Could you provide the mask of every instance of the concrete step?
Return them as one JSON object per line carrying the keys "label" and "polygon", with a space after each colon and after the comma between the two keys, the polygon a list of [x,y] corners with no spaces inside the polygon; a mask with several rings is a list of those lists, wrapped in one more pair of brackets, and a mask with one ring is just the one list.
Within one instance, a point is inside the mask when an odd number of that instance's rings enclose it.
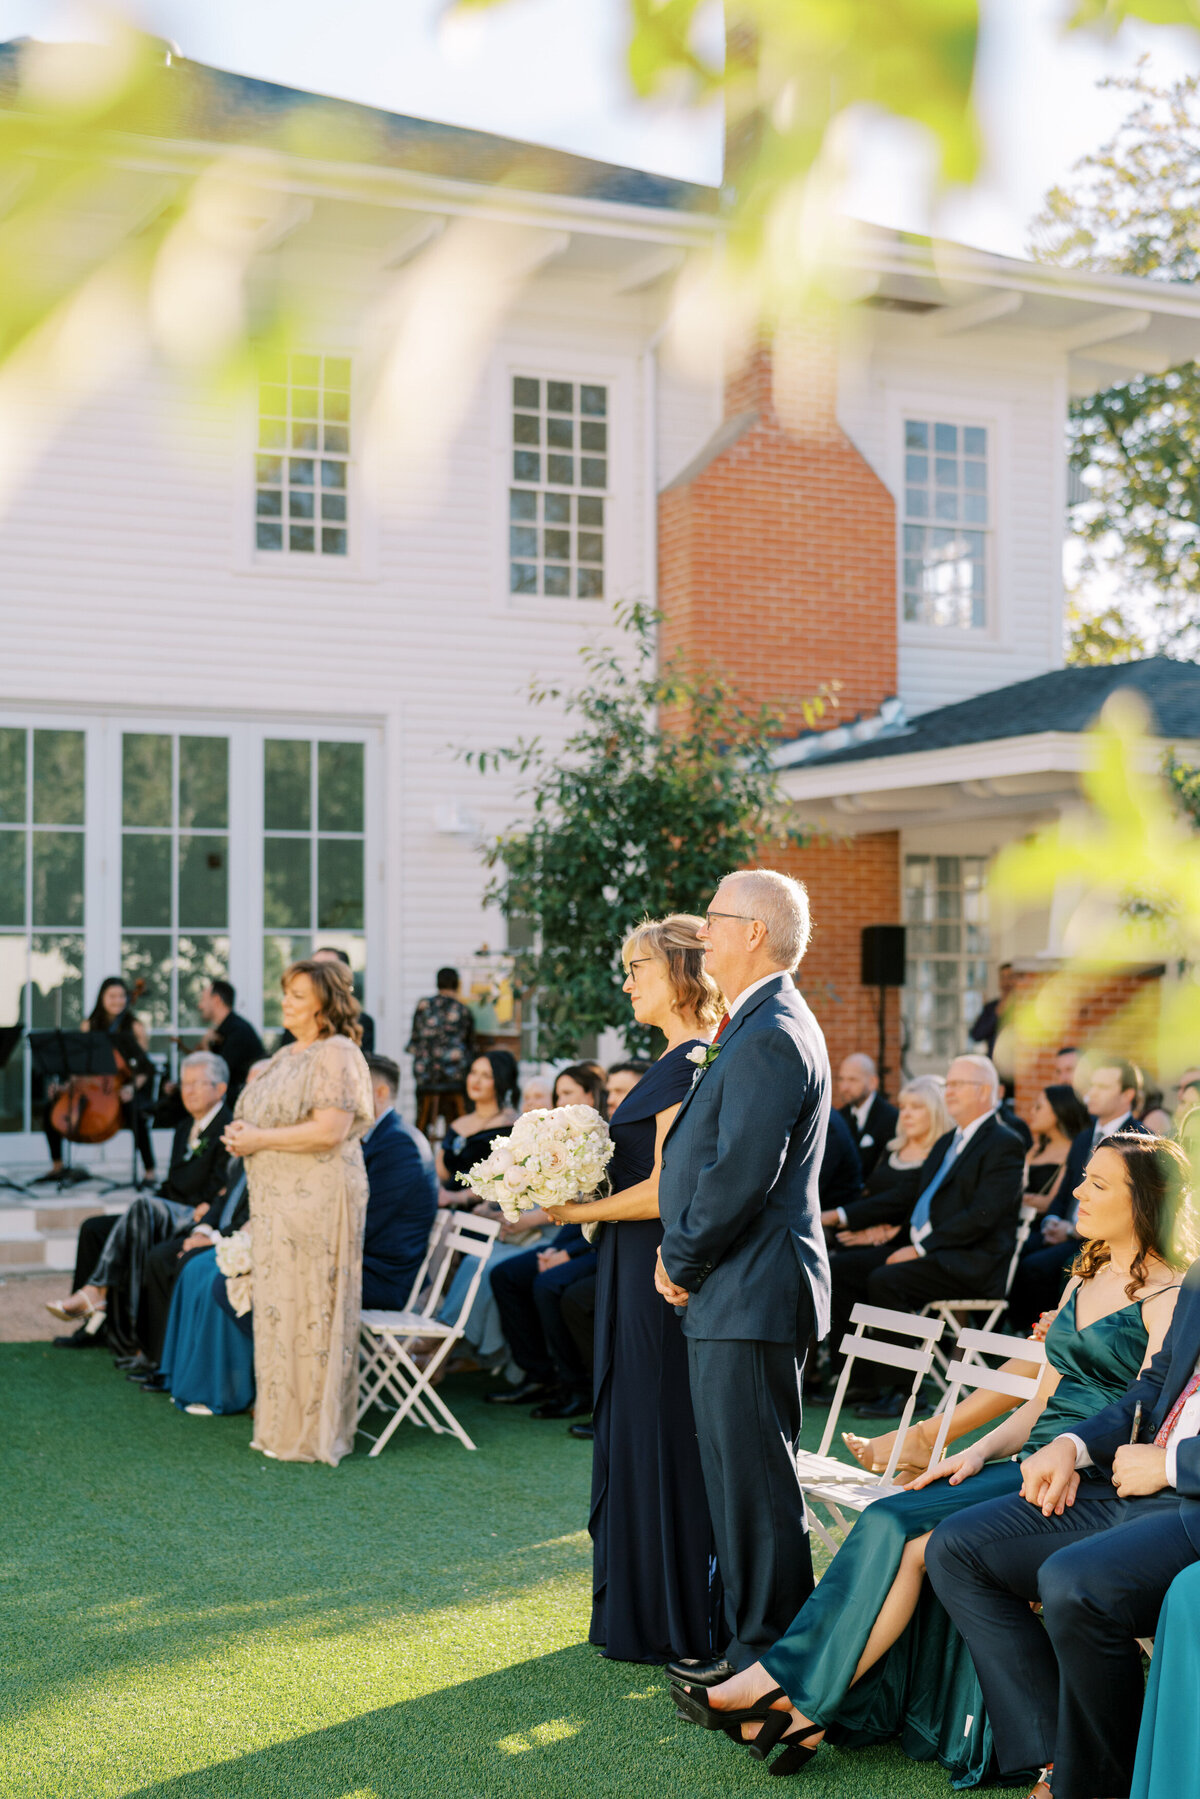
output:
{"label": "concrete step", "polygon": [[74,1269],[78,1230],[87,1218],[98,1215],[124,1212],[134,1196],[130,1188],[106,1194],[77,1187],[62,1197],[32,1196],[22,1203],[13,1191],[2,1192],[4,1203],[0,1204],[0,1273]]}

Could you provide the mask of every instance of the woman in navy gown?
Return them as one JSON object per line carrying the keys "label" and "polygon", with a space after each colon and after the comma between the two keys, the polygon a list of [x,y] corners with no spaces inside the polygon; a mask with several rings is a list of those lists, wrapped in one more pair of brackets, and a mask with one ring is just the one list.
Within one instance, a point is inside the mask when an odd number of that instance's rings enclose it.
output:
{"label": "woman in navy gown", "polygon": [[677,915],[640,927],[623,946],[626,986],[637,1022],[659,1028],[667,1048],[620,1105],[609,1124],[615,1147],[610,1169],[611,1196],[555,1210],[564,1221],[604,1221],[599,1232],[595,1324],[594,1462],[590,1530],[594,1544],[593,1612],[589,1639],[613,1660],[660,1663],[679,1657],[708,1658],[721,1646],[712,1635],[722,1609],[690,1394],[685,1342],[679,1318],[654,1290],[654,1266],[662,1237],[657,1194],[663,1141],[696,1072],[688,1052],[705,1048],[721,1009],[720,995],[704,967],[699,918]]}

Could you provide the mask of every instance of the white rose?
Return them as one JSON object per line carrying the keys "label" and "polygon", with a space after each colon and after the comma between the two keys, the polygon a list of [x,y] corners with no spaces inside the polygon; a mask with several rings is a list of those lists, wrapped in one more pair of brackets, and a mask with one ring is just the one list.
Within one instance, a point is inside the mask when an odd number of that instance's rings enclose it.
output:
{"label": "white rose", "polygon": [[707,1056],[708,1046],[698,1045],[687,1052],[685,1059],[697,1067],[703,1067]]}

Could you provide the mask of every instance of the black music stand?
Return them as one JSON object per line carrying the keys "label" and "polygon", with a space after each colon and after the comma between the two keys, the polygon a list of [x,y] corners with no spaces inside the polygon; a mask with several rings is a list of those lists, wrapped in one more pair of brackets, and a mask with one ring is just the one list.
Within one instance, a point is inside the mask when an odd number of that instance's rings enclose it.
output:
{"label": "black music stand", "polygon": [[[65,1031],[56,1029],[29,1033],[29,1040],[33,1066],[47,1084],[64,1085],[73,1075],[119,1075],[111,1040],[106,1034],[79,1030]],[[102,1191],[109,1192],[124,1188],[128,1183],[88,1172],[87,1179],[96,1182]],[[63,1140],[66,1153],[64,1174],[71,1168],[69,1140]],[[136,1188],[136,1138],[134,1148],[134,1185]],[[70,1183],[64,1178],[58,1183],[60,1192]]]}
{"label": "black music stand", "polygon": [[[0,1073],[5,1069],[24,1034],[24,1026],[19,1023],[15,1025],[0,1027]],[[0,1188],[17,1191],[26,1197],[33,1197],[28,1187],[0,1170]]]}

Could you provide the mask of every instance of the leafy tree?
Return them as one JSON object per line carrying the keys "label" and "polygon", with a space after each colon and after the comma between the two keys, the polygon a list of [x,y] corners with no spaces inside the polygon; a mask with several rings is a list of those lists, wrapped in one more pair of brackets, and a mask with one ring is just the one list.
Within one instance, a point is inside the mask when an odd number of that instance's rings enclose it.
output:
{"label": "leafy tree", "polygon": [[1069,666],[1091,666],[1117,664],[1134,660],[1147,655],[1147,646],[1141,633],[1116,602],[1095,613],[1087,611],[1077,597],[1068,597],[1066,614],[1067,638],[1065,659]]}
{"label": "leafy tree", "polygon": [[[1162,649],[1186,655],[1200,643],[1200,364],[1189,362],[1161,373],[1146,374],[1072,403],[1069,452],[1075,468],[1090,470],[1091,499],[1075,512],[1075,529],[1089,547],[1091,563],[1109,562],[1131,589],[1147,590]],[[1131,110],[1113,138],[1076,164],[1072,183],[1052,189],[1033,227],[1031,250],[1039,259],[1064,266],[1193,283],[1200,274],[1200,77],[1191,75],[1164,86],[1154,85],[1144,61],[1135,74],[1101,84],[1131,95]]]}
{"label": "leafy tree", "polygon": [[[572,692],[534,682],[529,693],[534,704],[556,702],[574,725],[563,749],[525,738],[505,749],[462,752],[464,759],[484,772],[511,765],[529,779],[520,792],[529,816],[486,847],[485,862],[494,873],[485,896],[508,919],[529,921],[535,945],[516,954],[517,986],[537,997],[540,1049],[547,1055],[575,1054],[581,1037],[609,1026],[621,1027],[631,1043],[648,1046],[649,1032],[634,1025],[621,989],[620,942],[643,917],[702,908],[725,873],[751,862],[770,846],[804,841],[787,823],[772,753],[781,733],[782,715],[766,707],[748,711],[729,684],[717,676],[688,674],[679,663],[656,670],[656,614],[637,604],[620,615],[629,642],[581,651],[587,679]],[[813,727],[834,700],[830,689],[802,703],[805,722]]]}
{"label": "leafy tree", "polygon": [[1180,761],[1173,750],[1164,759],[1164,772],[1170,789],[1180,810],[1189,818],[1196,829],[1200,831],[1200,767]]}

